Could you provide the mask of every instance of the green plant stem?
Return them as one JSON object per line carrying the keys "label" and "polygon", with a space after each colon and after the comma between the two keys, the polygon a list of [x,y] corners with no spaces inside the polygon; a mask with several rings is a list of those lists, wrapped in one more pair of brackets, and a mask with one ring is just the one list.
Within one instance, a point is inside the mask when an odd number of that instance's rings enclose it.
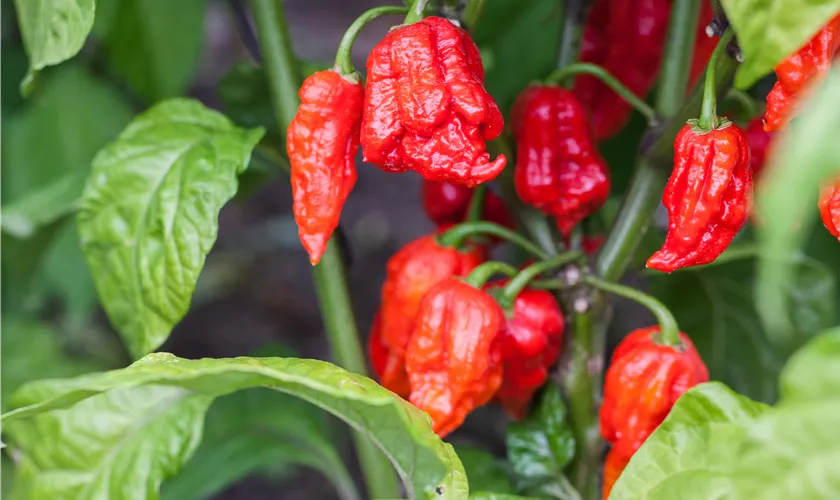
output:
{"label": "green plant stem", "polygon": [[666,48],[660,73],[661,81],[670,83],[661,87],[657,95],[656,108],[663,116],[671,116],[677,111],[685,96],[691,67],[683,61],[692,61],[701,1],[695,0],[673,0]]}
{"label": "green plant stem", "polygon": [[590,63],[574,63],[553,71],[545,81],[549,83],[559,83],[572,76],[582,74],[587,74],[596,77],[603,83],[609,87],[650,121],[655,123],[657,116],[656,111],[643,100],[637,96],[614,76],[601,66]]}
{"label": "green plant stem", "polygon": [[463,12],[462,19],[467,29],[471,31],[477,23],[484,8],[486,0],[469,0]]}
{"label": "green plant stem", "polygon": [[473,222],[480,221],[482,217],[486,196],[486,186],[482,184],[475,187],[468,207],[467,216],[466,221]]}
{"label": "green plant stem", "polygon": [[661,302],[655,298],[633,288],[604,280],[592,275],[584,275],[584,281],[590,285],[600,290],[624,297],[635,301],[641,304],[650,310],[654,315],[659,323],[663,341],[668,345],[674,346],[679,344],[679,328],[675,318],[668,308]]}
{"label": "green plant stem", "polygon": [[[323,318],[335,359],[340,366],[357,373],[366,374],[366,368],[346,280],[346,276],[339,243],[333,238],[329,243],[319,265],[313,268],[314,279]],[[252,0],[251,4],[264,59],[274,113],[285,137],[288,125],[296,113],[298,104],[297,91],[301,81],[298,63],[293,53],[283,10],[283,0]],[[396,474],[388,459],[369,439],[353,431],[353,439],[370,496],[374,498],[395,498],[399,492]]]}
{"label": "green plant stem", "polygon": [[485,221],[477,221],[458,224],[444,232],[439,238],[440,244],[444,246],[456,247],[460,247],[467,238],[474,235],[483,234],[496,236],[512,243],[522,248],[540,259],[545,260],[551,256],[545,252],[538,246],[523,236],[517,233],[497,224]]}
{"label": "green plant stem", "polygon": [[564,3],[563,22],[557,67],[562,68],[571,64],[578,60],[580,49],[580,43],[584,19],[584,14],[585,0],[566,0]]}
{"label": "green plant stem", "polygon": [[490,261],[481,264],[471,271],[464,281],[476,288],[481,288],[491,278],[496,275],[500,274],[508,276],[514,276],[519,272],[516,268],[504,262],[498,261]]}
{"label": "green plant stem", "polygon": [[721,38],[714,51],[710,59],[706,72],[704,83],[704,89],[702,105],[699,123],[700,127],[704,130],[710,131],[718,127],[719,123],[716,111],[716,106],[717,98],[715,73],[716,65],[726,47],[733,36],[733,31],[729,28]]}
{"label": "green plant stem", "polygon": [[358,35],[364,27],[374,19],[381,16],[388,15],[405,15],[408,11],[407,7],[391,6],[380,6],[369,10],[365,12],[354,21],[346,31],[340,42],[335,59],[335,64],[339,71],[343,75],[349,75],[355,72],[355,68],[352,61],[352,47]]}
{"label": "green plant stem", "polygon": [[533,264],[529,266],[520,272],[505,285],[501,296],[508,301],[512,302],[527,285],[532,280],[541,274],[553,269],[560,267],[574,261],[582,259],[583,253],[575,251],[565,253],[544,261]]}
{"label": "green plant stem", "polygon": [[409,11],[404,20],[403,24],[410,24],[415,23],[423,19],[424,11],[428,0],[414,0],[414,1]]}

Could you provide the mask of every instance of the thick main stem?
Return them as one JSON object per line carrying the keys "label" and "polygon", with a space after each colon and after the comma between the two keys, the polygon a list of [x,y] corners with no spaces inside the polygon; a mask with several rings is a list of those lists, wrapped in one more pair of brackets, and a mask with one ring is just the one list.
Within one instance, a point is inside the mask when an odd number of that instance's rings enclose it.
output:
{"label": "thick main stem", "polygon": [[[274,113],[284,138],[289,124],[296,113],[298,104],[297,92],[301,82],[297,61],[293,52],[283,9],[283,0],[252,0],[251,4],[263,55]],[[366,369],[347,284],[339,243],[333,238],[329,243],[319,265],[313,268],[314,280],[320,302],[323,319],[334,357],[339,365],[355,373],[366,374]],[[387,457],[366,438],[354,431],[353,438],[370,496],[376,498],[395,498],[399,491],[396,475]]]}
{"label": "thick main stem", "polygon": [[662,115],[669,117],[678,111],[680,105],[684,98],[689,82],[690,66],[684,62],[692,60],[701,1],[695,0],[674,0],[672,4],[671,20],[667,37],[668,43],[663,54],[663,61],[660,73],[661,81],[671,85],[660,86],[656,101],[656,108]]}

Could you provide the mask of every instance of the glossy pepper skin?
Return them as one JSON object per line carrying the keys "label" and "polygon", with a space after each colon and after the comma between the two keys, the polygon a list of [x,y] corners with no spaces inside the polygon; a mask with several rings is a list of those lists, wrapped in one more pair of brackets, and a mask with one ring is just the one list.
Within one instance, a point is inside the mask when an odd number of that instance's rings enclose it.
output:
{"label": "glossy pepper skin", "polygon": [[599,209],[609,196],[610,182],[608,167],[598,151],[583,108],[571,92],[558,86],[537,86],[530,86],[519,96],[514,104],[512,115],[513,130],[518,146],[514,178],[516,190],[522,201],[556,218],[558,228],[566,235],[581,220]]}
{"label": "glossy pepper skin", "polygon": [[800,95],[808,86],[818,83],[827,75],[832,61],[840,50],[840,14],[830,21],[807,43],[795,53],[777,65],[775,71],[778,79],[767,96],[767,102],[764,120],[764,129],[769,132],[783,130],[789,120],[793,116]]}
{"label": "glossy pepper skin", "polygon": [[384,342],[398,361],[388,365],[390,369],[385,370],[381,375],[384,387],[399,394],[404,386],[402,382],[405,378],[404,355],[414,324],[421,301],[426,293],[438,283],[452,276],[465,276],[485,260],[484,250],[477,246],[469,246],[461,250],[439,245],[436,234],[430,234],[419,238],[409,243],[392,256],[386,267],[386,277],[382,289],[380,311],[381,330]]}
{"label": "glossy pepper skin", "polygon": [[668,232],[663,247],[651,256],[647,262],[647,267],[670,273],[680,268],[700,265],[712,262],[724,251],[743,226],[750,211],[752,202],[753,181],[749,147],[742,131],[732,123],[706,133],[695,131],[693,124],[686,124],[677,135],[675,142],[674,169],[664,191],[663,203],[668,212],[669,220]]}
{"label": "glossy pepper skin", "polygon": [[[436,224],[440,229],[448,225],[460,223],[465,221],[474,190],[464,185],[443,182],[423,180],[421,196],[423,209],[430,220]],[[496,194],[488,190],[485,195],[482,220],[492,222],[512,229],[515,224],[504,203]]]}
{"label": "glossy pepper skin", "polygon": [[[659,333],[659,326],[638,329],[624,338],[614,351],[605,379],[603,403],[600,412],[600,427],[602,436],[612,444],[613,466],[625,464],[649,436],[663,421],[679,397],[691,387],[709,381],[709,375],[706,367],[690,340],[685,334],[680,333],[681,346],[674,347],[662,344]],[[610,470],[610,474],[617,478],[620,471]]]}
{"label": "glossy pepper skin", "polygon": [[381,315],[378,311],[374,318],[368,340],[368,351],[373,368],[383,386],[387,389],[402,397],[407,397],[410,391],[410,387],[405,369],[403,356],[397,354],[392,351],[382,336],[381,323]]}
{"label": "glossy pepper skin", "polygon": [[468,413],[492,399],[502,380],[501,345],[505,320],[503,310],[490,295],[456,278],[448,278],[434,286],[423,298],[406,352],[406,367],[411,387],[410,402],[431,416],[433,429],[439,436],[444,437],[462,424]]}
{"label": "glossy pepper skin", "polygon": [[[505,311],[506,319],[502,344],[503,381],[495,397],[510,415],[517,419],[523,418],[533,394],[546,382],[550,368],[558,359],[563,341],[564,321],[563,314],[552,294],[548,291],[525,288],[516,298],[511,309]],[[489,291],[498,290],[506,283],[501,281],[490,284],[485,288]]]}
{"label": "glossy pepper skin", "polygon": [[478,49],[465,31],[442,18],[429,16],[420,22],[395,28],[371,51],[367,63],[368,74],[364,105],[361,140],[365,160],[389,172],[416,171],[429,180],[445,181],[472,186],[494,179],[505,166],[506,158],[502,155],[491,162],[484,142],[498,137],[503,129],[503,119],[498,107],[483,86],[484,73]]}
{"label": "glossy pepper skin", "polygon": [[773,132],[766,132],[763,127],[763,122],[761,118],[754,118],[743,131],[749,145],[751,161],[750,163],[754,178],[757,179],[765,164],[768,151],[775,135]]}
{"label": "glossy pepper skin", "polygon": [[[643,98],[649,93],[658,75],[670,13],[671,0],[596,0],[588,16],[582,36],[581,61],[601,65],[637,95]],[[596,140],[601,140],[615,135],[628,121],[632,110],[631,106],[596,78],[588,75],[577,77],[573,91],[584,105],[591,116]]]}
{"label": "glossy pepper skin", "polygon": [[293,210],[301,242],[307,251],[312,265],[317,264],[325,250],[328,240],[338,225],[342,208],[356,181],[355,155],[358,148],[363,96],[363,88],[358,78],[344,77],[332,70],[316,72],[305,80],[299,92],[301,102],[296,115],[290,123],[287,134],[287,150],[291,166],[291,181],[293,196]]}
{"label": "glossy pepper skin", "polygon": [[818,204],[821,218],[825,226],[832,235],[840,241],[840,177],[822,187],[820,191],[820,196]]}

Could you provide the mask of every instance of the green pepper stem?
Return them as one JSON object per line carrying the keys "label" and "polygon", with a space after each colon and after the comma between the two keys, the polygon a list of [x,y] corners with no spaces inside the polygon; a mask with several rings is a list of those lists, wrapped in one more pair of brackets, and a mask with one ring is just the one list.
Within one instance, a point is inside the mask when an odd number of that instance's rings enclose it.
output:
{"label": "green pepper stem", "polygon": [[481,220],[485,203],[486,195],[486,185],[478,185],[473,191],[468,208],[466,220],[470,222],[476,222]]}
{"label": "green pepper stem", "polygon": [[478,221],[476,222],[468,222],[457,225],[447,230],[439,237],[439,241],[442,246],[455,247],[460,247],[469,236],[481,234],[496,236],[516,245],[543,260],[547,259],[550,256],[538,246],[523,236],[511,230],[497,224],[485,221]]}
{"label": "green pepper stem", "polygon": [[569,77],[581,74],[587,74],[596,77],[637,110],[651,122],[655,122],[657,118],[655,110],[643,100],[637,96],[614,76],[601,66],[590,63],[575,63],[556,70],[550,74],[546,81],[548,83],[560,84]]}
{"label": "green pepper stem", "polygon": [[545,272],[567,264],[583,257],[581,252],[575,251],[573,252],[567,252],[542,262],[536,263],[529,266],[520,272],[506,284],[501,295],[503,299],[512,302],[533,279]]}
{"label": "green pepper stem", "polygon": [[513,276],[517,274],[518,270],[509,264],[499,261],[490,261],[481,264],[471,271],[464,281],[476,288],[481,288],[489,279],[498,274],[509,276]]}
{"label": "green pepper stem", "polygon": [[715,69],[719,58],[726,48],[733,36],[733,31],[728,29],[720,39],[708,63],[704,83],[704,91],[699,125],[703,130],[710,131],[716,129],[719,124],[718,118],[716,114],[716,88]]}
{"label": "green pepper stem", "polygon": [[411,24],[415,23],[419,21],[423,18],[424,11],[428,0],[414,0],[412,5],[405,18],[403,24]]}
{"label": "green pepper stem", "polygon": [[360,15],[348,28],[343,36],[339,45],[335,60],[335,66],[340,74],[346,76],[355,72],[355,68],[352,61],[352,48],[357,37],[363,28],[375,18],[386,15],[405,15],[408,11],[407,7],[393,6],[381,6],[369,10]]}
{"label": "green pepper stem", "polygon": [[700,9],[703,0],[673,0],[666,45],[663,55],[659,78],[660,82],[668,82],[667,86],[660,83],[655,103],[656,109],[662,116],[669,117],[676,113],[684,101],[689,83],[690,69],[694,48]]}
{"label": "green pepper stem", "polygon": [[597,289],[633,300],[641,304],[650,310],[654,315],[659,323],[663,341],[666,345],[676,346],[680,343],[678,325],[673,315],[665,305],[654,297],[629,287],[604,280],[593,275],[584,275],[584,281]]}

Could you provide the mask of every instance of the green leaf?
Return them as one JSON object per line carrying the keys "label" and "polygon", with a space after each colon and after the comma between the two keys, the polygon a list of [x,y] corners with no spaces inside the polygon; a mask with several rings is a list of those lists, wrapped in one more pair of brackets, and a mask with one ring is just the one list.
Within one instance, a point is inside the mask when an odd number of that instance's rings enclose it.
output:
{"label": "green leaf", "polygon": [[[757,417],[767,410],[766,406],[736,394],[720,383],[710,382],[692,388],[679,399],[665,420],[651,435],[634,455],[612,489],[610,500],[634,499],[638,498],[672,500],[723,498],[733,489],[728,476],[729,458],[743,441],[746,433]],[[758,496],[745,498],[765,498]]]}
{"label": "green leaf", "polygon": [[100,9],[104,10],[103,17],[108,20],[106,27],[98,24],[96,33],[103,37],[112,67],[125,78],[134,90],[148,102],[152,103],[165,98],[174,97],[184,93],[200,60],[204,37],[205,0],[180,1],[162,0],[109,0],[100,4]]}
{"label": "green leaf", "polygon": [[48,66],[57,64],[76,55],[81,49],[94,23],[95,0],[52,0],[48,1],[26,0],[15,0],[15,5],[18,15],[18,23],[29,60],[29,71],[21,85],[22,89],[27,89],[38,71]]}
{"label": "green leaf", "polygon": [[470,486],[483,492],[504,493],[514,493],[514,489],[509,468],[506,463],[483,449],[473,446],[456,446],[455,450],[464,467]]}
{"label": "green leaf", "polygon": [[477,24],[474,38],[482,53],[486,71],[485,82],[487,88],[499,105],[501,110],[506,114],[518,94],[533,80],[546,77],[556,67],[560,36],[562,4],[556,0],[533,0],[529,1],[486,1],[481,17],[481,21]]}
{"label": "green leaf", "polygon": [[85,399],[71,408],[41,414],[33,418],[11,421],[4,425],[4,431],[16,456],[20,457],[12,499],[46,499],[55,500],[84,498],[119,499],[137,499],[158,498],[157,489],[162,481],[175,475],[200,443],[204,414],[213,398],[181,388],[149,385],[138,387],[114,390]]}
{"label": "green leaf", "polygon": [[501,493],[493,492],[482,492],[484,491],[471,494],[469,497],[470,500],[536,500],[536,497],[525,497],[512,494]]}
{"label": "green leaf", "polygon": [[796,51],[815,35],[818,30],[840,11],[840,0],[810,0],[804,2],[800,0],[721,0],[728,19],[734,28],[744,59],[736,75],[735,84],[738,88],[747,89],[760,78],[771,71],[775,65]]}
{"label": "green leaf", "polygon": [[5,233],[20,239],[30,238],[38,229],[53,223],[76,210],[84,183],[84,176],[69,174],[17,201],[2,207],[2,219],[0,225]]}
{"label": "green leaf", "polygon": [[[694,270],[687,270],[669,275],[655,274],[651,280],[652,292],[672,310],[683,332],[689,335],[708,367],[712,379],[722,381],[737,391],[759,401],[772,402],[776,395],[776,381],[784,360],[793,350],[773,346],[767,339],[755,308],[753,259],[741,259]],[[795,278],[786,296],[793,312],[791,336],[799,346],[825,327],[833,325],[837,278],[828,268],[813,259],[799,258]],[[737,253],[737,246],[727,251]],[[728,252],[719,258],[724,261]]]}
{"label": "green leaf", "polygon": [[164,485],[161,496],[165,499],[208,498],[241,478],[256,473],[288,472],[293,465],[301,465],[320,470],[334,485],[343,500],[356,500],[360,498],[352,479],[330,439],[330,431],[324,413],[314,406],[296,398],[265,389],[251,389],[226,396],[216,401],[208,412],[203,442],[194,456],[178,476]]}
{"label": "green leaf", "polygon": [[[187,389],[196,393],[213,397],[252,387],[267,387],[299,397],[334,414],[380,447],[392,461],[405,485],[409,498],[463,498],[467,496],[466,476],[461,464],[450,445],[444,443],[432,432],[428,416],[367,378],[353,374],[326,362],[291,358],[244,358],[187,360],[165,353],[149,355],[125,369],[71,379],[33,382],[24,386],[13,395],[10,404],[13,409],[1,418],[7,424],[45,412],[67,408],[98,394],[109,396],[112,392],[152,386],[169,386]],[[144,474],[142,470],[131,468],[123,470],[122,474]]]}
{"label": "green leaf", "polygon": [[760,256],[756,286],[756,305],[769,337],[775,345],[793,344],[790,308],[787,299],[787,293],[795,279],[794,260],[807,236],[808,229],[816,218],[818,190],[821,184],[840,171],[840,141],[836,140],[836,131],[840,129],[840,89],[840,69],[835,68],[813,98],[804,105],[802,114],[791,123],[788,131],[777,138],[771,159],[757,194],[757,205],[761,220],[773,222],[761,226],[758,230]]}
{"label": "green leaf", "polygon": [[552,384],[548,384],[543,391],[539,405],[526,419],[509,425],[506,435],[508,458],[514,471],[519,491],[526,492],[543,489],[548,485],[555,485],[564,480],[562,472],[574,455],[575,443],[574,436],[566,421],[567,413],[566,407],[559,389]]}
{"label": "green leaf", "polygon": [[160,103],[136,118],[119,136],[96,156],[83,196],[77,220],[83,250],[95,282],[98,294],[112,323],[119,331],[133,356],[138,357],[157,348],[168,336],[172,328],[188,310],[191,296],[206,256],[216,239],[218,210],[236,193],[238,175],[246,167],[252,149],[264,132],[260,129],[244,130],[235,126],[225,117],[193,100],[174,99]]}
{"label": "green leaf", "polygon": [[830,398],[840,396],[840,329],[834,329],[815,338],[807,345],[801,349],[789,360],[782,373],[780,381],[783,402],[796,401],[817,401],[824,398]]}

